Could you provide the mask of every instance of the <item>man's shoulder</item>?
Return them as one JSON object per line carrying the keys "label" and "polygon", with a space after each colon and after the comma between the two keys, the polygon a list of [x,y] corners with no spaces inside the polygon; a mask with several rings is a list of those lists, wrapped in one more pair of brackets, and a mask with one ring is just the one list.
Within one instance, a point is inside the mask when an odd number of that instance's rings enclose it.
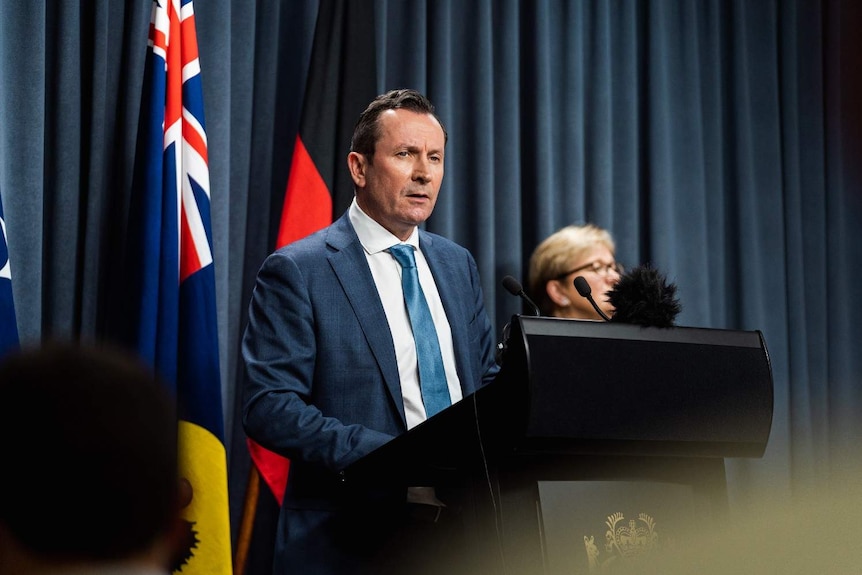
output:
{"label": "man's shoulder", "polygon": [[277,249],[274,253],[287,256],[297,256],[303,254],[319,252],[325,248],[326,244],[325,238],[327,230],[332,226],[327,226],[300,239],[296,240]]}
{"label": "man's shoulder", "polygon": [[419,234],[420,242],[420,246],[424,243],[425,245],[429,245],[437,249],[447,249],[459,251],[467,251],[467,249],[454,241],[448,238],[430,231],[420,229]]}
{"label": "man's shoulder", "polygon": [[439,253],[445,253],[450,256],[454,254],[468,257],[472,257],[468,249],[452,240],[440,235],[430,232],[424,230],[420,230],[420,248],[426,254],[430,252]]}
{"label": "man's shoulder", "polygon": [[340,219],[327,226],[303,238],[290,243],[276,250],[272,255],[287,257],[293,259],[320,258],[333,250],[339,250],[344,248],[356,238],[355,233],[349,223]]}

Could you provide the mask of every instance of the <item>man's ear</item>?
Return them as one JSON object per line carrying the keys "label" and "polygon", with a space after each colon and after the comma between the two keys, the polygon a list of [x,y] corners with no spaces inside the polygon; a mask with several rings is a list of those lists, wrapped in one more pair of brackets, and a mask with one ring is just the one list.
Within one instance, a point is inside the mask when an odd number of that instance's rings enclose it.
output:
{"label": "man's ear", "polygon": [[367,162],[365,156],[356,152],[351,152],[348,154],[347,161],[349,170],[354,183],[357,188],[361,188],[365,187],[365,174]]}
{"label": "man's ear", "polygon": [[561,282],[558,280],[550,280],[545,284],[546,292],[553,303],[558,307],[564,307],[570,305],[571,302],[568,297],[564,292]]}

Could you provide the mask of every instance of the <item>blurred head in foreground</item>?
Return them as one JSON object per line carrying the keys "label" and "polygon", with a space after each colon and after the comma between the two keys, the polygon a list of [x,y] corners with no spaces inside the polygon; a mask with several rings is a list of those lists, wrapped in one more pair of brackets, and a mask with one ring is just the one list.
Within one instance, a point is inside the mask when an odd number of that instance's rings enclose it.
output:
{"label": "blurred head in foreground", "polygon": [[165,388],[145,366],[116,351],[57,344],[7,355],[0,364],[0,451],[4,459],[4,471],[0,475],[0,563],[12,573],[42,573],[61,567],[89,569],[98,565],[130,565],[165,571],[171,558],[171,538],[178,519],[176,421],[173,403]]}

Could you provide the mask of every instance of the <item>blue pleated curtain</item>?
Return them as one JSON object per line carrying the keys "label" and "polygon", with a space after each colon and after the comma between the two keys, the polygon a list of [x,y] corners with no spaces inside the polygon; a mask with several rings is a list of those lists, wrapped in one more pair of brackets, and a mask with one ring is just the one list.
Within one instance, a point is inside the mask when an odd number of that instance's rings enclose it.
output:
{"label": "blue pleated curtain", "polygon": [[[677,284],[683,307],[680,325],[763,330],[775,373],[775,418],[765,458],[729,463],[728,481],[735,506],[767,494],[781,498],[851,468],[858,459],[862,428],[862,308],[857,297],[862,280],[862,72],[862,9],[853,0],[671,0],[417,1],[376,0],[376,29],[367,31],[378,52],[378,89],[412,86],[430,95],[448,129],[447,172],[438,206],[427,227],[470,247],[479,264],[488,307],[499,330],[521,303],[498,286],[504,274],[525,279],[527,257],[542,238],[568,223],[594,222],[614,233],[620,260],[629,265],[651,262]],[[0,4],[0,188],[5,212],[20,334],[24,343],[51,337],[101,338],[117,277],[133,163],[150,6],[147,2],[125,3],[98,0],[81,5],[43,1]],[[248,461],[234,409],[241,366],[237,349],[254,274],[274,243],[309,60],[318,0],[242,3],[228,0],[196,2],[209,145],[220,342],[227,433],[233,437],[231,491],[235,519],[241,504]]]}

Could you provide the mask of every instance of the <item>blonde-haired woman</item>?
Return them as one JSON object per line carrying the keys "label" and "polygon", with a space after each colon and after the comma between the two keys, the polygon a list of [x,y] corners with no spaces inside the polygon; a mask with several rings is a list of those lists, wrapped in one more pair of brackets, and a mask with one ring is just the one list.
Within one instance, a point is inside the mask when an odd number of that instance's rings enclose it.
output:
{"label": "blonde-haired woman", "polygon": [[608,231],[591,224],[577,226],[567,226],[554,233],[539,244],[531,256],[529,270],[529,290],[544,316],[586,319],[601,319],[588,300],[580,295],[574,287],[574,279],[581,274],[589,284],[594,298],[599,307],[610,317],[613,313],[613,308],[607,300],[606,294],[619,279],[623,269],[615,260],[615,245],[612,237]]}

